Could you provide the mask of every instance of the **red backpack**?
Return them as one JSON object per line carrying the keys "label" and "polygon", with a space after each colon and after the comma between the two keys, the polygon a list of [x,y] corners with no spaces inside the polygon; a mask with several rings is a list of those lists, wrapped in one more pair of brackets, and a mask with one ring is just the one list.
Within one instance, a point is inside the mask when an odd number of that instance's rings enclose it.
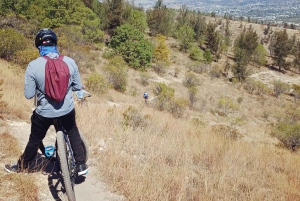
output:
{"label": "red backpack", "polygon": [[63,60],[63,56],[61,55],[60,54],[58,59],[52,59],[46,56],[42,56],[47,60],[45,70],[45,94],[53,99],[57,101],[59,101],[63,100],[67,92],[68,88],[69,79],[70,77],[69,68],[65,62]]}

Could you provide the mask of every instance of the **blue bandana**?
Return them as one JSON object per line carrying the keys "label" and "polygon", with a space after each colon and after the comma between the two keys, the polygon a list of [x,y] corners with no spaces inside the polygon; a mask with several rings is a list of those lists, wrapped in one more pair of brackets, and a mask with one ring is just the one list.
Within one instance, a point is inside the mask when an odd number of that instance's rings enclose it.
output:
{"label": "blue bandana", "polygon": [[44,56],[48,54],[49,53],[55,53],[59,54],[58,49],[57,51],[57,46],[40,46],[38,47],[40,54],[40,56]]}

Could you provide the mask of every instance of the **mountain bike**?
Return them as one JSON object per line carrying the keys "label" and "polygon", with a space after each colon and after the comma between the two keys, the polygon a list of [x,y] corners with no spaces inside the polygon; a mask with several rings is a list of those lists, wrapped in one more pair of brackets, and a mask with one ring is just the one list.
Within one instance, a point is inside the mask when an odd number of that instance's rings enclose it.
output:
{"label": "mountain bike", "polygon": [[[58,172],[60,172],[63,178],[63,182],[67,197],[69,201],[76,201],[75,193],[74,188],[75,184],[75,180],[77,176],[75,159],[74,158],[73,153],[69,139],[65,129],[64,129],[59,121],[56,118],[54,121],[54,126],[56,130],[56,138],[55,147],[50,145],[45,147],[41,142],[40,148],[42,152],[50,161],[55,162]],[[87,162],[89,153],[88,146],[87,142],[83,135],[80,132],[80,136],[82,140],[82,146],[84,153],[86,157],[85,162]]]}

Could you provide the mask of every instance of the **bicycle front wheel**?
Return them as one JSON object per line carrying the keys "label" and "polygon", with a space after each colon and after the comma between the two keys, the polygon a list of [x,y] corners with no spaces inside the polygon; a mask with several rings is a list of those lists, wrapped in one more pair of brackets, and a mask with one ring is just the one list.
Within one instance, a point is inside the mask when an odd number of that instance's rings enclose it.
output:
{"label": "bicycle front wheel", "polygon": [[57,146],[58,150],[57,150],[59,158],[61,172],[63,179],[63,181],[67,196],[69,201],[76,201],[74,189],[74,182],[72,178],[72,162],[70,161],[71,155],[70,151],[67,147],[63,132],[62,131],[58,131],[57,134]]}

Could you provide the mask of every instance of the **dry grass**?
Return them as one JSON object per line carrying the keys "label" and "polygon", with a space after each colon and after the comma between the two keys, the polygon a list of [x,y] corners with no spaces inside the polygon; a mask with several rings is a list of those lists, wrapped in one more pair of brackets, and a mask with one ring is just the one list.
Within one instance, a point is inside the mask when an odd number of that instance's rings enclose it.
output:
{"label": "dry grass", "polygon": [[[0,181],[0,200],[11,200],[38,201],[38,187],[36,183],[35,179],[33,175],[25,174],[8,174],[2,171],[0,173],[1,180]],[[19,157],[21,153],[18,141],[13,136],[6,132],[0,134],[0,146],[1,152],[0,157],[1,161],[11,161],[15,160]]]}
{"label": "dry grass", "polygon": [[[300,200],[300,163],[298,152],[290,152],[276,146],[277,140],[269,136],[268,129],[269,124],[276,123],[286,104],[294,104],[293,99],[286,95],[276,98],[268,94],[258,96],[249,94],[244,90],[241,84],[233,84],[223,79],[211,79],[206,73],[198,75],[201,83],[197,97],[197,101],[193,110],[187,109],[183,119],[175,119],[170,113],[158,111],[151,107],[152,90],[157,82],[164,82],[175,89],[176,98],[182,97],[188,99],[187,89],[182,85],[188,61],[187,55],[173,51],[172,63],[167,69],[166,74],[160,76],[151,70],[147,72],[150,76],[149,85],[143,86],[139,83],[140,73],[129,69],[129,77],[128,90],[123,94],[111,91],[100,97],[94,95],[88,99],[88,108],[76,107],[78,126],[90,143],[91,155],[89,161],[89,165],[96,167],[99,180],[105,181],[110,187],[111,191],[124,195],[128,200],[202,200]],[[23,75],[8,69],[9,64],[0,60],[0,76],[4,78],[3,98],[8,104],[6,118],[14,118],[28,119],[31,111],[32,100],[28,101],[23,96]],[[24,175],[12,176],[0,174],[4,180],[0,184],[0,201],[3,197],[16,195],[14,189],[29,195],[28,200],[36,200],[37,196],[24,191],[36,192],[37,188],[33,182],[24,182],[25,178],[31,180],[31,175]],[[221,97],[228,97],[235,102],[239,102],[239,109],[229,116],[221,116],[216,112],[218,103]],[[134,128],[125,123],[122,114],[132,105],[139,112],[140,120],[145,122]],[[18,157],[19,152],[12,149],[15,140],[4,133],[0,141],[1,150],[6,149],[10,151],[5,156],[1,154],[1,159],[14,158]],[[232,22],[231,27],[234,31],[233,37],[238,36],[240,22]],[[142,96],[145,90],[149,93],[150,107],[144,104]],[[252,25],[260,35],[263,30],[263,25]],[[172,77],[175,68],[180,68],[180,72],[177,78]],[[234,133],[234,137],[227,135],[226,130]],[[218,65],[222,66],[225,59],[221,58]],[[258,71],[266,71],[269,69],[261,67]],[[95,71],[101,72],[100,67],[96,66]],[[169,39],[169,44],[174,43],[174,39]],[[82,79],[89,76],[83,74]],[[19,186],[13,189],[11,185]]]}

